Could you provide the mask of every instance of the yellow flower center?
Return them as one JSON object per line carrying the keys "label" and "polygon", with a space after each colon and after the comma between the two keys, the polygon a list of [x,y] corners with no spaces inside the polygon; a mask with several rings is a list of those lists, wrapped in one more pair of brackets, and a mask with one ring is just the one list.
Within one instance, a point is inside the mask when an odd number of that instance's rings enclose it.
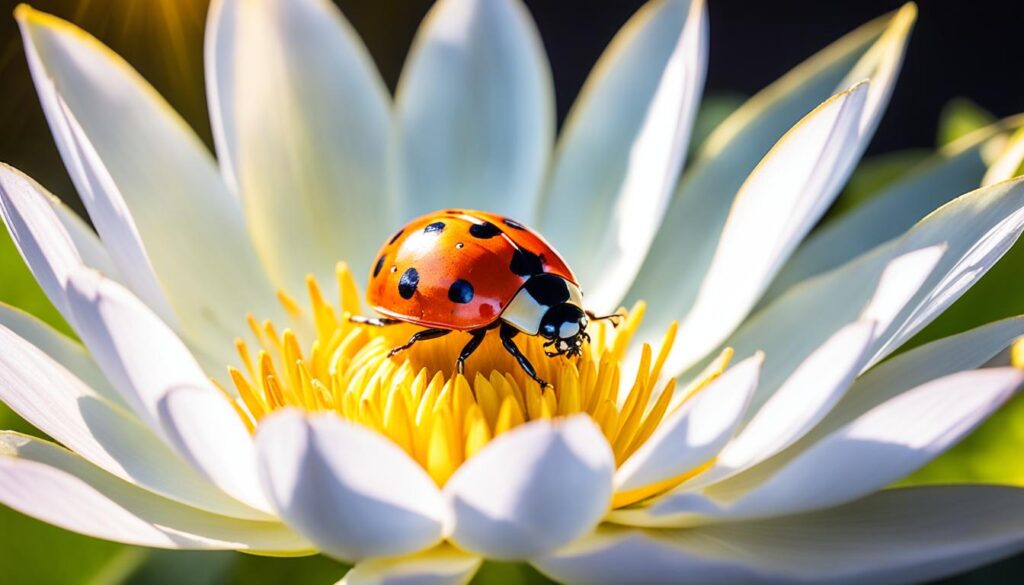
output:
{"label": "yellow flower center", "polygon": [[648,440],[667,413],[719,374],[729,359],[726,354],[708,374],[681,391],[675,390],[675,380],[659,381],[678,328],[675,322],[669,326],[657,354],[645,343],[637,372],[623,384],[624,358],[645,310],[642,301],[636,304],[617,328],[608,321],[592,322],[588,329],[592,339],[579,358],[546,357],[542,338],[520,335],[514,339],[542,377],[554,386],[545,389],[528,377],[502,346],[496,332],[489,335],[467,361],[464,374],[455,373],[456,358],[471,336],[460,332],[421,342],[390,358],[387,353],[422,328],[404,324],[378,328],[348,321],[348,315],[361,314],[358,289],[346,264],[337,265],[339,306],[327,302],[315,278],[308,277],[309,311],[283,292],[278,297],[294,322],[292,328],[280,330],[272,323],[249,317],[249,325],[259,344],[255,351],[242,339],[235,340],[244,368],[228,368],[239,398],[231,401],[252,431],[264,417],[278,408],[295,407],[310,411],[331,411],[389,437],[422,465],[439,486],[444,484],[454,471],[495,437],[530,420],[587,413],[602,430],[613,450],[617,466]]}

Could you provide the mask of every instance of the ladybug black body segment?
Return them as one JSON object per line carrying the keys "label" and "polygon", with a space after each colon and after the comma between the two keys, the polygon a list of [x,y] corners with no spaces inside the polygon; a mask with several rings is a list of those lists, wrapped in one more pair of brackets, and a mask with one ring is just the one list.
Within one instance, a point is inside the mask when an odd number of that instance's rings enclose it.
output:
{"label": "ladybug black body segment", "polygon": [[514,343],[513,338],[516,334],[539,335],[547,339],[548,355],[579,355],[589,319],[595,317],[583,309],[582,293],[575,276],[565,262],[540,235],[514,220],[499,215],[476,211],[448,210],[426,215],[409,222],[382,246],[372,267],[367,288],[367,301],[384,319],[352,318],[356,321],[381,326],[401,322],[424,326],[407,343],[392,350],[393,354],[408,348],[417,342],[442,336],[454,330],[473,334],[458,359],[457,368],[461,373],[464,362],[480,344],[488,330],[499,328],[503,344],[529,375],[543,385],[532,366]]}

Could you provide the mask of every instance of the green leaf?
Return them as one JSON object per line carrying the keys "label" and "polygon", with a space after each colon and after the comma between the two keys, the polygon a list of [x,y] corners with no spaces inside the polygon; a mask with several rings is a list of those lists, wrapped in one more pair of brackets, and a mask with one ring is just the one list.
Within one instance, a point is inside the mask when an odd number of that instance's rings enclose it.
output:
{"label": "green leaf", "polygon": [[222,582],[227,584],[248,585],[269,585],[281,583],[292,585],[320,585],[336,583],[349,570],[348,566],[321,555],[293,558],[276,558],[241,554],[235,553],[236,559],[231,569]]}
{"label": "green leaf", "polygon": [[944,146],[975,130],[988,126],[996,121],[995,116],[972,101],[965,98],[955,98],[945,105],[940,116],[937,140],[938,146]]}
{"label": "green leaf", "polygon": [[0,568],[3,583],[44,583],[50,585],[79,585],[84,584],[103,585],[123,582],[125,576],[132,572],[145,557],[147,550],[94,539],[63,530],[25,516],[0,505]]}
{"label": "green leaf", "polygon": [[690,142],[690,154],[688,158],[701,150],[706,140],[718,126],[746,101],[747,97],[740,94],[724,92],[718,94],[706,96],[702,99],[695,119]]}
{"label": "green leaf", "polygon": [[530,565],[524,563],[498,562],[485,561],[471,582],[472,585],[547,585],[555,583]]}

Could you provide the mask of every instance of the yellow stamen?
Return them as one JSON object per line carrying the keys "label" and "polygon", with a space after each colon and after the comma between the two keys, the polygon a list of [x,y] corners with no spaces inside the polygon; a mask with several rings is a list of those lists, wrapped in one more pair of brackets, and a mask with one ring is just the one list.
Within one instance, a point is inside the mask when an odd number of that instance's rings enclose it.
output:
{"label": "yellow stamen", "polygon": [[[337,265],[339,306],[328,303],[318,282],[310,276],[307,280],[308,310],[284,292],[277,295],[296,327],[281,330],[250,315],[247,322],[258,346],[252,348],[240,338],[235,344],[242,366],[227,370],[238,395],[231,402],[251,429],[274,410],[289,406],[311,411],[329,411],[373,429],[390,438],[422,466],[440,486],[468,459],[474,456],[495,437],[529,421],[584,413],[590,415],[607,438],[619,465],[646,442],[666,416],[723,370],[732,354],[724,354],[691,386],[675,392],[675,380],[662,378],[662,370],[678,331],[675,323],[669,326],[658,351],[645,344],[636,373],[623,385],[623,362],[644,313],[644,303],[637,303],[617,328],[607,321],[593,322],[588,328],[593,340],[578,359],[545,356],[543,339],[522,335],[515,340],[541,376],[554,386],[543,388],[527,376],[503,347],[496,334],[490,334],[466,363],[465,374],[455,374],[456,358],[471,336],[458,332],[418,344],[390,358],[387,352],[408,340],[420,328],[403,324],[380,328],[350,322],[347,317],[360,310],[359,291],[346,264]],[[616,498],[616,505],[624,505],[649,496],[649,491]]]}

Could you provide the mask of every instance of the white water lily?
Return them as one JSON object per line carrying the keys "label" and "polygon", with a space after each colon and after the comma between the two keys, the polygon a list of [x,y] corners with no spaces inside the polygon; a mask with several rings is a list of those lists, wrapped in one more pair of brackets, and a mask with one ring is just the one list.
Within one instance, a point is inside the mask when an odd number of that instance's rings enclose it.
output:
{"label": "white water lily", "polygon": [[[327,0],[214,1],[207,33],[207,81],[219,166],[195,135],[139,75],[96,40],[67,23],[22,6],[17,13],[36,87],[62,156],[99,236],[25,174],[0,167],[0,212],[41,288],[81,338],[81,345],[11,307],[0,307],[0,399],[60,445],[14,433],[0,433],[0,502],[36,518],[95,537],[154,547],[239,550],[276,555],[326,554],[355,564],[345,583],[466,583],[484,559],[525,560],[555,580],[580,583],[790,581],[895,582],[935,578],[1024,549],[1024,490],[990,485],[887,489],[964,436],[1024,384],[1024,371],[986,365],[1024,331],[1022,319],[1004,320],[885,359],[980,279],[1024,230],[1024,182],[1008,179],[1021,158],[1007,122],[968,136],[877,197],[805,238],[840,190],[873,133],[893,87],[916,10],[911,5],[853,32],[755,96],[715,130],[681,174],[705,70],[708,27],[703,1],[654,0],[629,21],[600,59],[554,145],[553,87],[540,40],[525,8],[515,0],[440,0],[420,28],[393,103],[355,32]],[[634,306],[622,328],[592,324],[594,341],[578,362],[535,359],[554,391],[532,384],[488,339],[465,376],[451,374],[461,340],[439,340],[393,359],[385,351],[408,331],[371,331],[343,318],[362,309],[352,273],[367,273],[375,247],[409,216],[451,206],[505,213],[539,228],[574,266],[595,311]],[[985,156],[1006,147],[989,169]]]}

